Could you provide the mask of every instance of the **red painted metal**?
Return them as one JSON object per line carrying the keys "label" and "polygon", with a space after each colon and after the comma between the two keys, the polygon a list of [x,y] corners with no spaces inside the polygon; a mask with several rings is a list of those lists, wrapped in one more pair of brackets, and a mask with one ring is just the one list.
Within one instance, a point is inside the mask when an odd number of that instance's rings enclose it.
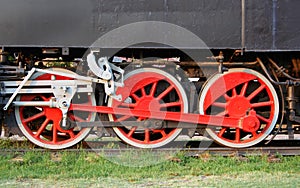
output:
{"label": "red painted metal", "polygon": [[[184,90],[181,85],[172,75],[155,69],[146,69],[148,68],[134,71],[130,73],[130,76],[127,76],[124,82],[125,87],[117,88],[117,94],[121,94],[124,100],[120,102],[113,100],[111,101],[110,106],[114,108],[128,108],[141,113],[142,114],[131,114],[123,115],[112,113],[110,121],[111,120],[119,122],[126,120],[137,121],[142,121],[148,119],[149,117],[145,111],[152,112],[158,112],[160,116],[164,116],[164,112],[168,111],[187,112],[188,110],[188,101]],[[119,137],[127,143],[138,147],[149,148],[153,148],[165,145],[177,137],[181,130],[177,128],[164,128],[158,129],[135,127],[137,126],[130,127],[115,127],[114,130]]]}
{"label": "red painted metal", "polygon": [[249,113],[249,115],[244,118],[243,121],[243,126],[242,130],[250,133],[255,132],[260,128],[260,122],[256,115],[257,115],[255,111],[253,110],[252,109]]}
{"label": "red painted metal", "polygon": [[243,128],[243,123],[244,117],[238,118],[240,117],[229,117],[210,115],[204,115],[188,113],[175,112],[161,111],[138,110],[126,108],[115,108],[103,106],[94,106],[78,104],[71,104],[70,110],[76,110],[92,112],[96,112],[106,114],[112,114],[132,117],[133,116],[151,119],[165,120],[183,122],[199,124],[206,124],[218,126],[222,126],[230,128]]}
{"label": "red painted metal", "polygon": [[[274,103],[273,94],[268,86],[261,78],[246,72],[234,72],[227,74],[225,74],[211,84],[209,90],[206,95],[203,107],[205,114],[212,114],[208,110],[212,108],[220,110],[214,115],[231,118],[243,118],[243,124],[242,128],[237,126],[227,126],[223,124],[221,129],[217,129],[215,133],[220,139],[230,143],[244,143],[251,142],[262,136],[271,125],[274,114]],[[250,134],[249,138],[244,138],[246,134]],[[265,98],[261,101],[260,97]],[[248,117],[244,115],[248,113]]]}
{"label": "red painted metal", "polygon": [[[113,100],[111,106],[115,109],[119,108],[133,110],[140,114],[132,114],[130,111],[127,115],[112,112],[113,121],[120,122],[125,120],[142,121],[147,119],[151,116],[152,112],[156,112],[163,117],[165,112],[171,110],[181,112],[187,111],[188,103],[184,91],[181,87],[180,83],[175,84],[174,80],[170,79],[171,75],[167,76],[152,69],[145,69],[130,74],[133,74],[124,80],[125,87],[117,88],[117,94],[122,94],[123,100],[132,99],[128,102],[124,101],[120,102]],[[166,144],[175,139],[181,130],[176,128],[165,128],[157,129],[134,127],[118,127],[114,128],[117,135],[127,143],[139,147],[158,147]],[[171,100],[170,95],[174,95]]]}
{"label": "red painted metal", "polygon": [[[144,72],[141,74],[137,74],[125,80],[125,87],[121,88],[118,88],[117,93],[122,95],[123,101],[119,102],[114,100],[112,107],[100,106],[93,106],[78,104],[71,104],[70,110],[77,110],[95,112],[106,114],[121,115],[117,118],[114,118],[115,121],[125,121],[134,116],[139,121],[147,119],[154,119],[181,122],[185,122],[195,124],[195,126],[198,124],[221,126],[227,128],[241,129],[247,132],[259,127],[259,121],[256,121],[254,112],[248,115],[247,111],[248,107],[244,105],[245,99],[236,97],[231,103],[232,108],[229,110],[232,115],[233,116],[227,117],[220,115],[204,115],[188,113],[167,111],[167,107],[174,106],[179,106],[182,108],[183,103],[180,94],[180,92],[174,83],[166,77],[164,75],[152,72]],[[162,101],[163,97],[167,96],[170,92],[175,90],[179,96],[179,100],[165,103]],[[158,83],[162,80],[168,82],[169,86],[162,91],[156,93],[158,87]],[[233,88],[237,85],[237,81],[234,79],[229,79],[226,83],[228,88]],[[221,96],[220,91],[209,95],[209,100],[216,99]],[[242,76],[239,82],[246,82],[256,77],[248,77]],[[130,97],[135,102],[125,103],[124,100]],[[133,130],[129,133],[133,133],[136,130]],[[148,87],[148,91],[146,93],[146,87]],[[240,111],[243,107],[244,111]]]}

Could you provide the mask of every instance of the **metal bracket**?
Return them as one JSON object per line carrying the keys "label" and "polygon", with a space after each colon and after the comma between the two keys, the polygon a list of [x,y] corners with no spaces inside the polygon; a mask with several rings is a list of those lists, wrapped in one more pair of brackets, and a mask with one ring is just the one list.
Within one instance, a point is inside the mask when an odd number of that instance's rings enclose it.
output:
{"label": "metal bracket", "polygon": [[[63,119],[62,117],[62,122],[61,126],[64,130],[66,127],[67,117],[67,113],[71,103],[71,101],[77,90],[77,86],[75,82],[74,81],[74,85],[58,84],[56,82],[55,86],[54,83],[51,87],[53,91],[53,93],[57,102],[56,103],[56,107],[60,109],[62,113]],[[55,76],[53,75],[51,79],[51,80],[55,80]]]}
{"label": "metal bracket", "polygon": [[221,50],[218,56],[206,57],[209,59],[215,60],[219,63],[218,72],[222,74],[224,71],[227,71],[227,67],[226,69],[223,64],[224,60],[223,52]]}
{"label": "metal bracket", "polygon": [[93,73],[98,77],[105,80],[110,80],[112,78],[112,74],[111,69],[108,63],[108,61],[106,57],[102,57],[98,59],[98,65],[96,59],[96,58],[93,51],[91,51],[87,56],[87,58],[88,66]]}
{"label": "metal bracket", "polygon": [[[119,67],[116,66],[109,62],[107,57],[100,57],[97,62],[94,53],[95,52],[91,50],[87,57],[88,66],[93,73],[98,77],[107,81],[107,82],[104,83],[105,87],[105,93],[109,96],[119,101],[123,100],[121,95],[116,95],[115,92],[115,88],[118,87],[123,87],[124,85],[124,70]],[[115,82],[114,80],[114,76],[113,71],[119,73],[121,77],[120,82]]]}
{"label": "metal bracket", "polygon": [[288,115],[290,121],[294,121],[295,122],[300,123],[300,117],[295,115],[295,111],[291,110],[289,113],[289,117]]}

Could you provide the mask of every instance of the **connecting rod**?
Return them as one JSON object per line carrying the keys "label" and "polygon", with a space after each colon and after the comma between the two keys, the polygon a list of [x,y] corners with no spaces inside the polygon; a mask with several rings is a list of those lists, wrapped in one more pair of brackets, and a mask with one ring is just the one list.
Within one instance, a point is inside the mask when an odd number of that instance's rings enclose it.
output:
{"label": "connecting rod", "polygon": [[197,114],[176,112],[162,111],[157,111],[139,110],[124,108],[115,108],[103,106],[95,106],[76,104],[71,104],[69,110],[75,110],[92,112],[96,112],[104,114],[110,114],[130,116],[151,119],[155,119],[171,121],[184,122],[189,123],[210,125],[226,127],[243,129],[244,131],[251,132],[255,131],[259,128],[260,124],[256,117],[255,111],[250,111],[250,113],[244,117],[240,118],[209,115],[205,115]]}

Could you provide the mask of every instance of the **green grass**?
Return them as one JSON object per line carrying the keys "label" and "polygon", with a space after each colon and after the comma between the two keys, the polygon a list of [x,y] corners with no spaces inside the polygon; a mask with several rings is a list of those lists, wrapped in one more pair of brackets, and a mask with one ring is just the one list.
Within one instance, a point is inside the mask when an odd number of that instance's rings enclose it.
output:
{"label": "green grass", "polygon": [[80,151],[78,153],[58,152],[56,153],[31,151],[24,154],[20,154],[0,155],[0,187],[18,187],[19,185],[33,187],[39,186],[82,187],[123,187],[134,186],[138,187],[142,186],[159,187],[197,187],[201,186],[218,187],[296,187],[300,185],[300,156],[290,157],[251,156],[241,158],[237,157],[223,157],[204,155],[198,158],[186,157],[183,153],[179,153],[172,157],[160,155],[160,159],[164,158],[164,162],[157,162],[152,165],[134,167],[121,165],[126,163],[126,159],[133,165],[135,160],[139,163],[155,160],[155,157],[146,152],[144,154],[131,152],[124,154],[120,157],[109,158],[95,153],[87,153]]}
{"label": "green grass", "polygon": [[13,149],[28,148],[28,149],[31,148],[35,148],[36,146],[31,143],[32,142],[26,141],[20,141],[8,139],[0,139],[0,149]]}

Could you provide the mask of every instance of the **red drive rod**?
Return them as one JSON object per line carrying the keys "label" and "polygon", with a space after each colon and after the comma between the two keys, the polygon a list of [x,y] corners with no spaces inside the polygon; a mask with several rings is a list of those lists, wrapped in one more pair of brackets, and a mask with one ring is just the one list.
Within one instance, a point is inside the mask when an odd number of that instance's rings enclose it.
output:
{"label": "red drive rod", "polygon": [[81,111],[96,112],[104,114],[110,114],[132,116],[146,118],[153,119],[173,121],[184,122],[188,123],[209,125],[227,127],[234,128],[238,128],[243,130],[247,132],[252,132],[258,130],[260,126],[260,123],[256,116],[256,112],[252,110],[248,114],[243,117],[229,117],[209,115],[204,115],[188,113],[160,111],[137,110],[126,108],[115,108],[103,106],[94,106],[78,104],[71,104],[69,110],[76,110]]}

